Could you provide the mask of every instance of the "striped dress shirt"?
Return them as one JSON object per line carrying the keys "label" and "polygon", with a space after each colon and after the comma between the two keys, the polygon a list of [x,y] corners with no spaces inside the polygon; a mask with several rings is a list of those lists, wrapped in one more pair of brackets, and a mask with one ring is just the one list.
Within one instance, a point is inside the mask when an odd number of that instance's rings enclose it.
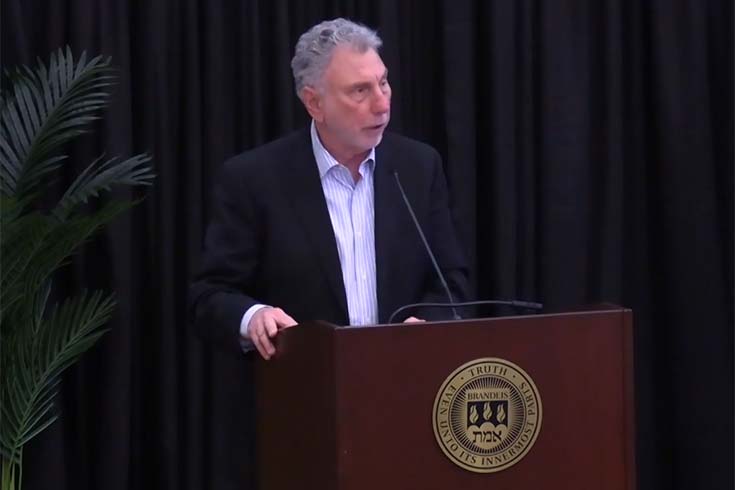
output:
{"label": "striped dress shirt", "polygon": [[375,165],[375,152],[374,147],[359,167],[360,180],[355,182],[349,169],[337,162],[321,143],[314,122],[311,124],[311,136],[313,151],[318,167],[324,194],[336,240],[347,301],[350,325],[364,325],[377,323],[378,317],[376,282],[376,267],[374,237],[374,196],[373,177]]}

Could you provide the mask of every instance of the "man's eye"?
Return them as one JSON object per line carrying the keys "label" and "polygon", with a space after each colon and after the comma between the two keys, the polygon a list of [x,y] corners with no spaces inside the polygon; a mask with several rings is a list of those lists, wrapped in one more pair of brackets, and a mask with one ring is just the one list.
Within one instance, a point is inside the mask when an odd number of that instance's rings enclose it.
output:
{"label": "man's eye", "polygon": [[366,98],[368,92],[366,88],[364,87],[355,87],[351,92],[350,96],[356,100],[362,100]]}

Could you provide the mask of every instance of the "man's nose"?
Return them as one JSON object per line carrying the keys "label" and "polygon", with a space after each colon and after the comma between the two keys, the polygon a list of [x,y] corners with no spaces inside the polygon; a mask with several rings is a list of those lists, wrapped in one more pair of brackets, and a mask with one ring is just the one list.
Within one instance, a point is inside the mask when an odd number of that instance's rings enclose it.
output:
{"label": "man's nose", "polygon": [[373,99],[373,112],[377,114],[382,114],[388,112],[390,109],[390,92],[385,93],[379,89]]}

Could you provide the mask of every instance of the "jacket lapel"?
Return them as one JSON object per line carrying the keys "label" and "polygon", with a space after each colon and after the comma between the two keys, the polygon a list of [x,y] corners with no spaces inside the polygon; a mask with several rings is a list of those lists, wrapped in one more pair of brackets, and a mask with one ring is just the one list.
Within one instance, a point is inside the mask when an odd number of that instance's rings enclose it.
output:
{"label": "jacket lapel", "polygon": [[310,134],[307,129],[301,137],[297,139],[296,147],[292,153],[293,157],[285,167],[289,170],[282,180],[285,184],[286,190],[294,212],[299,222],[303,227],[309,243],[318,257],[324,273],[339,305],[345,319],[349,318],[345,291],[341,271],[341,267],[334,232],[322,188],[317,165],[313,155],[310,138]]}

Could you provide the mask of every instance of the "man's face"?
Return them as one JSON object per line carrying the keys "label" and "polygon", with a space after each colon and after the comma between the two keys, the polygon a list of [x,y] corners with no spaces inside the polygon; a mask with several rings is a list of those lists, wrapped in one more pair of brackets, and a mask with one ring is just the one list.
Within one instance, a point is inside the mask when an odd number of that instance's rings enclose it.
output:
{"label": "man's face", "polygon": [[307,103],[307,108],[318,125],[320,136],[328,149],[346,155],[356,155],[367,151],[379,143],[390,118],[390,109],[391,89],[387,79],[387,70],[377,52],[371,49],[361,53],[347,46],[340,46],[335,49],[331,60],[324,74],[320,89],[313,92],[312,104]]}

